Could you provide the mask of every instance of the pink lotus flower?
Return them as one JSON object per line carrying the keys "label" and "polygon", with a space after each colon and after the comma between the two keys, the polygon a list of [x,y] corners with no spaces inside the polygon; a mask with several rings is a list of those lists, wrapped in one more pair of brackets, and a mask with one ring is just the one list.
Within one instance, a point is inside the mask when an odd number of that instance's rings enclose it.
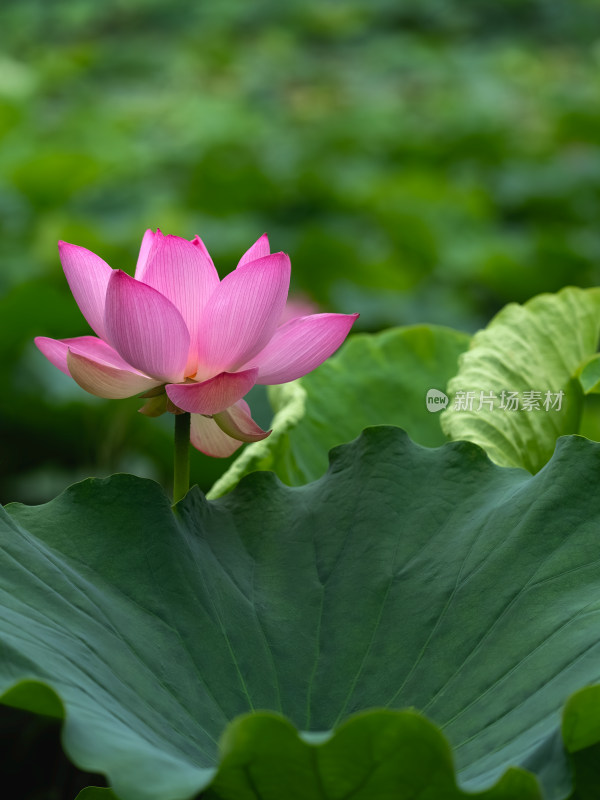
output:
{"label": "pink lotus flower", "polygon": [[90,393],[105,398],[124,398],[140,394],[149,400],[140,411],[153,417],[167,411],[191,413],[191,444],[208,455],[222,457],[232,454],[243,442],[255,442],[270,435],[254,422],[244,397],[254,384],[281,384],[299,378],[320,365],[341,345],[358,315],[325,313],[296,317],[279,326],[286,303],[290,278],[290,258],[284,253],[270,254],[267,235],[260,237],[241,258],[236,269],[220,281],[210,255],[199,237],[191,241],[149,230],[144,235],[134,277],[112,268],[94,253],[82,247],[59,241],[60,260],[75,300],[96,335],[57,340],[38,336],[34,343],[51,362]]}

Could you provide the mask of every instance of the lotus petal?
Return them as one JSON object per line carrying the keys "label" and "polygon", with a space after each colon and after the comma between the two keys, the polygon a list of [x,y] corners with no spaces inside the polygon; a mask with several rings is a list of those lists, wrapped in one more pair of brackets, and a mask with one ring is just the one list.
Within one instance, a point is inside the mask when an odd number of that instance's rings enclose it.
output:
{"label": "lotus petal", "polygon": [[59,241],[59,253],[64,272],[73,295],[82,313],[90,326],[99,337],[105,339],[106,335],[104,320],[105,301],[108,283],[113,271],[105,261],[91,251],[79,246]]}
{"label": "lotus petal", "polygon": [[212,417],[223,432],[235,439],[244,442],[255,442],[266,438],[270,435],[271,431],[265,431],[260,428],[252,418],[250,409],[248,405],[243,399],[232,406],[217,414]]}
{"label": "lotus petal", "polygon": [[209,456],[214,457],[226,458],[234,453],[243,443],[230,437],[221,430],[214,419],[195,414],[191,414],[190,442],[197,449]]}
{"label": "lotus petal", "polygon": [[214,264],[209,252],[204,243],[202,239],[197,235],[196,235],[192,241],[193,245],[199,248],[206,259],[210,264],[214,266]]}
{"label": "lotus petal", "polygon": [[172,302],[155,289],[135,279],[119,270],[115,270],[109,282],[106,299],[105,324],[108,340],[128,363],[146,374],[163,382],[177,382],[183,380],[190,346],[190,336],[182,316]]}
{"label": "lotus petal", "polygon": [[237,269],[226,276],[214,292],[206,306],[199,328],[199,369],[196,377],[201,380],[209,378],[221,372],[233,372],[260,352],[266,345],[275,331],[286,301],[290,277],[290,258],[281,252],[251,261],[241,269]]}
{"label": "lotus petal", "polygon": [[191,346],[185,374],[192,374],[196,372],[197,364],[197,333],[202,312],[208,300],[219,284],[218,274],[211,260],[205,254],[202,248],[185,239],[170,235],[165,236],[157,230],[143,274],[143,281],[158,291],[172,302],[182,315],[190,334]]}
{"label": "lotus petal", "polygon": [[[156,234],[150,229],[145,231],[142,241],[136,266],[135,275],[135,279],[142,282],[145,278],[143,277],[148,260],[148,257],[153,245],[155,236]],[[158,229],[156,233],[161,233]]]}
{"label": "lotus petal", "polygon": [[50,362],[64,373],[70,375],[67,363],[68,349],[92,360],[121,369],[136,372],[111,346],[101,339],[91,336],[83,336],[58,340],[47,337],[36,337],[34,341],[39,350],[46,356]]}
{"label": "lotus petal", "polygon": [[170,400],[179,408],[194,414],[212,415],[225,410],[243,397],[254,385],[259,369],[251,369],[237,373],[222,373],[204,382],[170,385],[166,385],[166,392]]}
{"label": "lotus petal", "polygon": [[160,384],[156,380],[143,375],[136,371],[127,370],[93,360],[68,348],[67,363],[71,377],[86,391],[96,396],[108,399],[120,399],[130,397]]}
{"label": "lotus petal", "polygon": [[246,368],[258,367],[259,371],[257,383],[264,384],[279,384],[294,380],[306,374],[320,365],[336,351],[346,338],[358,314],[347,315],[343,314],[325,313],[293,319],[279,327],[266,347],[245,365]]}
{"label": "lotus petal", "polygon": [[265,233],[247,250],[241,258],[237,266],[237,268],[241,267],[255,260],[268,256],[270,253],[270,247],[267,234]]}

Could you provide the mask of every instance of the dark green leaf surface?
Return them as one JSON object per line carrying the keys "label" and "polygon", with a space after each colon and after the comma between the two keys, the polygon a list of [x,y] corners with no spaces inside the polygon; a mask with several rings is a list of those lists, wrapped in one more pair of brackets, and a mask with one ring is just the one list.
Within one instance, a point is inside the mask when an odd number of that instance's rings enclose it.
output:
{"label": "dark green leaf surface", "polygon": [[[596,352],[600,333],[600,290],[568,287],[554,295],[546,294],[535,297],[523,305],[512,303],[500,311],[487,327],[473,337],[470,349],[461,356],[459,373],[449,382],[450,405],[441,417],[442,429],[454,440],[470,440],[482,446],[493,460],[502,465],[523,467],[534,473],[550,459],[558,436],[579,432],[582,409],[582,390],[576,377],[582,364]],[[509,393],[516,393],[518,408],[511,410]],[[528,393],[538,393],[528,397],[535,402],[527,404]]]}
{"label": "dark green leaf surface", "polygon": [[[536,475],[494,466],[480,449],[468,443],[453,443],[435,451],[416,446],[397,428],[369,428],[356,442],[333,451],[329,474],[307,487],[287,488],[268,472],[248,476],[229,496],[208,503],[196,489],[172,513],[168,499],[155,483],[123,475],[80,483],[46,506],[11,506],[1,517],[3,552],[0,692],[28,680],[50,685],[65,706],[64,743],[69,755],[82,768],[106,773],[120,800],[182,800],[209,786],[210,798],[282,797],[461,798],[466,790],[494,800],[532,800],[539,795],[529,774],[507,770],[512,764],[537,774],[544,800],[564,800],[572,791],[570,766],[560,738],[560,710],[571,693],[600,679],[599,496],[600,446],[579,437],[562,439],[551,462]],[[585,747],[594,747],[598,703],[581,706]],[[441,727],[453,750],[460,790],[455,789],[447,745],[434,726],[406,708],[417,709]],[[302,746],[292,727],[312,733]],[[366,708],[389,709],[349,719]],[[259,710],[273,711],[236,720],[237,715]],[[334,738],[316,735],[340,726]]]}
{"label": "dark green leaf surface", "polygon": [[270,398],[276,413],[272,423],[273,432],[269,438],[245,448],[227,472],[211,489],[209,497],[218,497],[231,489],[242,476],[258,469],[274,471],[282,481],[290,485],[300,485],[316,479],[326,472],[330,448],[354,439],[368,425],[389,424],[404,428],[415,442],[428,446],[438,446],[447,440],[440,427],[440,415],[427,410],[426,395],[429,389],[444,390],[449,379],[456,373],[459,355],[468,347],[470,338],[467,334],[440,326],[421,325],[388,330],[376,335],[356,335],[315,371],[292,383],[270,387]]}

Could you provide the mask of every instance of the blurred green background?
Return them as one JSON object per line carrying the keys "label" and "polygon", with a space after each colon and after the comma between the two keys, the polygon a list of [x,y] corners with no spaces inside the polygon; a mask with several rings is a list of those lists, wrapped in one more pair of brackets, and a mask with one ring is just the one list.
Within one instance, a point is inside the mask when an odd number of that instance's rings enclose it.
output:
{"label": "blurred green background", "polygon": [[[431,321],[473,332],[504,304],[569,284],[588,286],[600,283],[600,6],[599,0],[203,0],[3,0],[0,12],[0,225],[2,232],[0,283],[0,352],[3,390],[0,396],[0,501],[42,502],[79,478],[126,470],[170,483],[172,418],[148,419],[136,413],[139,401],[103,401],[89,396],[45,361],[32,344],[33,335],[68,337],[89,332],[64,280],[56,248],[58,238],[90,248],[114,266],[132,272],[143,230],[150,227],[190,238],[199,233],[223,275],[233,268],[242,252],[266,230],[274,248],[291,254],[294,291],[306,294],[325,310],[361,313],[358,329],[375,331],[392,325]],[[193,478],[206,489],[228,464],[193,453]],[[269,422],[263,398],[257,397],[259,422]]]}

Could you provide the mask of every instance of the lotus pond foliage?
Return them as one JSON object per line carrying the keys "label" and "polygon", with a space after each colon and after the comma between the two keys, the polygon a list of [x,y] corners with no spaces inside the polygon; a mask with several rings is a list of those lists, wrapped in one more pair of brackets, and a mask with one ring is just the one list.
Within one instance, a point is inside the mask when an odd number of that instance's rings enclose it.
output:
{"label": "lotus pond foliage", "polygon": [[600,799],[600,492],[600,219],[599,4],[594,0],[481,0],[372,0],[194,3],[7,0],[0,12],[4,37],[0,54],[0,229],[4,241],[0,278],[0,501],[0,722],[3,788],[18,800],[596,800]]}
{"label": "lotus pond foliage", "polygon": [[[289,252],[293,263],[292,293],[303,292],[324,312],[360,311],[359,329],[373,332],[392,326],[431,323],[474,333],[505,304],[573,284],[584,287],[600,284],[600,177],[597,46],[600,11],[595,0],[512,0],[508,3],[423,0],[366,0],[196,3],[187,0],[132,2],[9,0],[2,5],[3,44],[0,74],[0,227],[3,242],[0,278],[0,350],[4,387],[0,399],[0,501],[44,502],[77,479],[125,470],[166,482],[170,481],[170,426],[158,420],[152,438],[135,402],[124,400],[110,408],[87,397],[49,366],[42,367],[30,341],[38,334],[58,339],[89,334],[59,269],[55,243],[62,238],[101,255],[111,266],[131,273],[137,257],[140,231],[159,228],[185,238],[199,231],[223,277],[232,270],[249,244],[268,230],[273,250]],[[207,491],[228,465],[191,454],[192,479]],[[259,425],[267,430],[271,411],[259,389],[249,401]]]}

